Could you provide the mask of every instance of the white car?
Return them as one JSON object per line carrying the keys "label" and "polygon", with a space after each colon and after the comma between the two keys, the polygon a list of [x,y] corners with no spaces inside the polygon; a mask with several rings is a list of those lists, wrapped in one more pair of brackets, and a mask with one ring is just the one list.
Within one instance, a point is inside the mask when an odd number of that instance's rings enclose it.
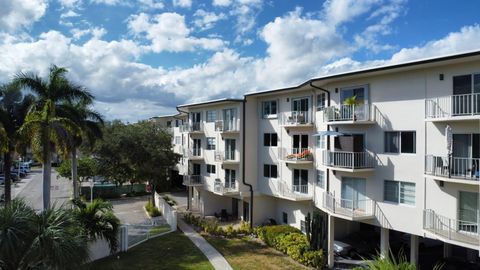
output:
{"label": "white car", "polygon": [[343,256],[347,256],[351,257],[353,256],[355,251],[353,247],[349,244],[339,241],[335,240],[334,243],[334,253],[337,255]]}

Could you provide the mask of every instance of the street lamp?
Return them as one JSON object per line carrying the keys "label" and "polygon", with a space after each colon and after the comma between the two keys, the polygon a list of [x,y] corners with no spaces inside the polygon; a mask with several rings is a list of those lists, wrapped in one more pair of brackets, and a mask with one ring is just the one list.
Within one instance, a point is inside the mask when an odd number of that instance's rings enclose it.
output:
{"label": "street lamp", "polygon": [[23,158],[19,157],[18,162],[17,174],[17,178],[20,179],[20,171],[21,165],[20,167],[22,159]]}
{"label": "street lamp", "polygon": [[93,178],[89,180],[90,187],[91,191],[91,199],[90,201],[92,204],[93,200],[93,194],[94,182]]}

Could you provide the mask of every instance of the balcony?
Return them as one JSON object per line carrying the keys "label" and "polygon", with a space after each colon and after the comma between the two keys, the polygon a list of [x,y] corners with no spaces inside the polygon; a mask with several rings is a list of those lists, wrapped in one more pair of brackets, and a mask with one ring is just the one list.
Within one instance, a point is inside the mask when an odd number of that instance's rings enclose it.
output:
{"label": "balcony", "polygon": [[184,157],[186,157],[191,160],[203,160],[204,158],[203,149],[199,148],[191,148],[189,149],[184,149],[184,154],[183,152]]}
{"label": "balcony", "polygon": [[192,134],[200,134],[204,133],[204,127],[202,122],[194,122],[188,125],[188,132]]}
{"label": "balcony", "polygon": [[184,175],[183,178],[183,185],[188,186],[203,186],[204,181],[203,180],[203,176],[199,175]]}
{"label": "balcony", "polygon": [[313,164],[314,157],[313,152],[311,149],[307,148],[282,148],[281,155],[283,161],[287,163],[298,164]]}
{"label": "balcony", "polygon": [[357,152],[337,151],[323,150],[322,153],[322,164],[334,170],[352,172],[373,171],[376,165],[376,160],[374,156],[371,152],[366,151],[362,152]]}
{"label": "balcony", "polygon": [[328,122],[330,124],[375,124],[375,114],[374,106],[370,104],[362,104],[360,105],[345,105],[333,106],[327,107],[324,111],[323,118],[324,116],[324,122]]}
{"label": "balcony", "polygon": [[225,134],[232,133],[239,133],[240,131],[240,119],[230,121],[220,120],[215,121],[215,131]]}
{"label": "balcony", "polygon": [[237,185],[236,181],[232,182],[221,182],[221,180],[220,179],[216,179],[214,185],[214,193],[216,193],[222,195],[234,195],[239,194],[238,185]]}
{"label": "balcony", "polygon": [[221,162],[224,164],[237,164],[240,162],[239,155],[234,151],[215,151],[215,161],[217,162]]}
{"label": "balcony", "polygon": [[272,190],[274,190],[273,195],[275,195],[282,198],[294,201],[300,201],[311,200],[313,199],[313,195],[308,191],[310,191],[308,185],[289,185],[285,182],[279,179],[275,181],[271,181],[273,185],[271,185]]}
{"label": "balcony", "polygon": [[433,234],[437,238],[445,242],[457,245],[459,245],[478,250],[480,246],[480,239],[478,222],[461,221],[462,220],[451,219],[440,215],[429,209],[425,209],[423,214],[423,229],[429,233]]}
{"label": "balcony", "polygon": [[443,97],[428,99],[425,100],[425,110],[426,108],[425,116],[426,120],[431,121],[447,121],[470,120],[476,120],[480,119],[480,93],[473,94],[469,94],[445,96]]}
{"label": "balcony", "polygon": [[361,220],[365,220],[375,218],[375,201],[370,199],[358,200],[350,200],[346,199],[336,198],[331,194],[324,192],[322,195],[322,200],[321,204],[323,209],[324,209],[330,214],[334,216],[353,221]]}
{"label": "balcony", "polygon": [[450,182],[478,185],[480,178],[480,158],[475,158],[443,157],[439,156],[427,155],[425,158],[425,176],[429,178],[433,178],[438,180]]}
{"label": "balcony", "polygon": [[281,114],[281,120],[280,118],[281,124],[282,126],[292,128],[296,127],[305,128],[311,128],[314,126],[311,112],[307,111],[292,111],[284,114]]}

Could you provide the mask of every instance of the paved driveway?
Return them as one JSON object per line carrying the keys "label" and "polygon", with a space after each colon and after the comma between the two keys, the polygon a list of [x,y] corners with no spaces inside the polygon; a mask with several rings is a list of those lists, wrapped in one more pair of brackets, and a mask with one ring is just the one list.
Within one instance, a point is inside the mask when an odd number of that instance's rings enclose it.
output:
{"label": "paved driveway", "polygon": [[116,216],[120,219],[121,223],[126,224],[146,224],[150,223],[150,220],[145,213],[143,207],[147,202],[150,196],[146,196],[136,197],[128,197],[114,200],[110,200],[114,207],[114,211]]}

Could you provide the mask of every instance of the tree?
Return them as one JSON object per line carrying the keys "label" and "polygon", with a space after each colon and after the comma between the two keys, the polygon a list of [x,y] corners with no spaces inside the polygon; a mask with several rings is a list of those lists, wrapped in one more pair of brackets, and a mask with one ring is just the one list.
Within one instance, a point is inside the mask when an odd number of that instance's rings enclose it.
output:
{"label": "tree", "polygon": [[92,100],[93,96],[81,86],[75,85],[67,80],[66,76],[67,70],[54,65],[50,68],[48,78],[44,79],[33,73],[19,73],[14,80],[14,82],[31,90],[37,97],[20,130],[22,134],[26,135],[30,140],[35,155],[42,163],[43,167],[42,171],[43,177],[43,209],[50,208],[51,159],[53,150],[53,146],[65,156],[68,150],[68,145],[69,134],[76,134],[80,133],[80,129],[72,120],[73,117],[72,112],[66,104],[81,100]]}
{"label": "tree", "polygon": [[74,206],[74,216],[83,229],[85,234],[88,236],[89,241],[94,241],[100,239],[106,240],[109,244],[112,253],[116,251],[118,247],[118,233],[120,222],[113,212],[113,207],[111,203],[100,199],[96,199],[88,205],[80,200],[73,199],[72,203]]}
{"label": "tree", "polygon": [[79,266],[85,262],[88,258],[88,253],[87,238],[78,225],[70,209],[52,207],[37,214],[31,207],[27,206],[24,201],[15,199],[7,206],[0,208],[0,268],[5,270],[16,269],[71,269]]}
{"label": "tree", "polygon": [[5,148],[3,152],[4,153],[3,157],[4,161],[3,165],[3,169],[5,180],[5,201],[8,205],[11,199],[11,172],[12,160],[15,149],[17,147],[21,144],[21,139],[18,131],[22,125],[30,107],[34,100],[33,95],[24,95],[21,91],[20,85],[11,83],[0,86],[0,122],[3,128],[3,134],[5,137],[2,141],[4,142],[3,147]]}
{"label": "tree", "polygon": [[174,165],[178,162],[180,156],[172,151],[172,138],[170,134],[164,130],[155,126],[153,123],[145,121],[130,125],[126,125],[120,122],[115,122],[107,124],[105,126],[103,139],[98,141],[92,153],[98,161],[99,165],[99,175],[105,176],[105,179],[121,184],[127,182],[146,182],[150,183],[155,191],[159,191],[169,190],[171,183],[169,177],[169,172]]}
{"label": "tree", "polygon": [[67,108],[71,111],[72,119],[79,128],[81,132],[76,134],[69,134],[69,151],[71,154],[71,176],[73,187],[74,198],[77,199],[79,195],[78,180],[77,150],[82,144],[87,145],[91,148],[97,139],[101,138],[103,134],[101,128],[104,124],[103,117],[98,113],[90,109],[92,100],[80,100],[74,104],[70,104]]}
{"label": "tree", "polygon": [[[78,172],[77,176],[80,183],[91,179],[97,175],[98,167],[96,159],[89,157],[82,157],[78,159]],[[58,176],[66,178],[72,180],[72,173],[71,175],[72,168],[72,163],[68,160],[63,160],[60,164],[56,169]]]}

